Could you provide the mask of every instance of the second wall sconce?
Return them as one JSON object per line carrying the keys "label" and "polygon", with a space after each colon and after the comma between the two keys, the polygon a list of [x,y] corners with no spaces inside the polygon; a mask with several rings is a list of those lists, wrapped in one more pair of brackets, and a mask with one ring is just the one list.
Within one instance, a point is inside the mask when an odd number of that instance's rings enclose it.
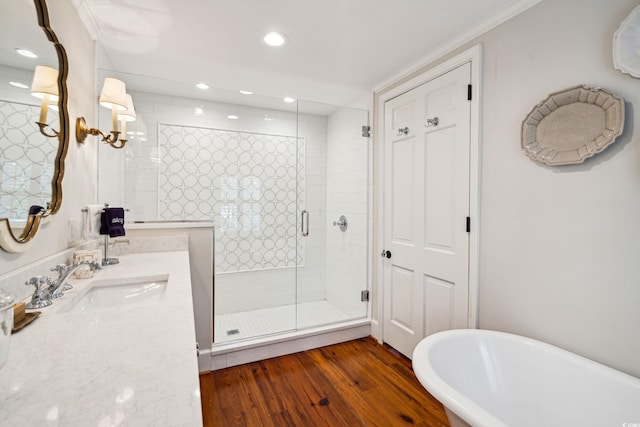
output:
{"label": "second wall sconce", "polygon": [[[112,113],[112,129],[110,134],[106,134],[98,129],[88,127],[84,117],[79,117],[76,122],[76,138],[79,143],[83,143],[88,135],[101,135],[102,141],[117,149],[123,148],[127,142],[125,134],[126,128],[126,122],[135,120],[136,116],[131,96],[126,93],[126,87],[124,82],[114,78],[106,78],[104,83],[99,102],[101,106],[111,109]],[[118,120],[122,120],[122,125],[120,129],[118,127]]]}
{"label": "second wall sconce", "polygon": [[58,84],[58,70],[47,66],[39,65],[35,67],[34,75],[31,87],[31,94],[36,97],[42,99],[39,121],[35,123],[39,126],[40,131],[44,136],[53,138],[59,135],[58,131],[51,129],[51,134],[45,130],[48,126],[47,121],[47,116],[50,102],[57,105],[59,99]]}

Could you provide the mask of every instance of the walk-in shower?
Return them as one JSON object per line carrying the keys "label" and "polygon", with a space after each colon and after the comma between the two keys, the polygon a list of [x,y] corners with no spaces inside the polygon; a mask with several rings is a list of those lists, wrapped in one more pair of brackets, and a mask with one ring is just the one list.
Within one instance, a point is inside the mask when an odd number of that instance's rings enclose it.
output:
{"label": "walk-in shower", "polygon": [[[366,318],[368,304],[361,291],[367,290],[367,250],[370,141],[361,128],[368,124],[368,111],[300,101],[293,103],[254,95],[214,101],[158,93],[138,92],[132,89],[139,120],[128,126],[130,141],[122,153],[100,150],[100,197],[118,200],[129,208],[131,220],[154,221],[210,220],[215,223],[214,254],[213,345],[235,342]],[[124,160],[113,160],[119,153]]]}

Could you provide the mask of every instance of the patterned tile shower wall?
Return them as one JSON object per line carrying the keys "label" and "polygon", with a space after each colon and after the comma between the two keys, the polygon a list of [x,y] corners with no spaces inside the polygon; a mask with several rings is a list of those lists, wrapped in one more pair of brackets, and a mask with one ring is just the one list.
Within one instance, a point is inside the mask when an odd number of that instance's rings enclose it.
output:
{"label": "patterned tile shower wall", "polygon": [[[25,219],[30,206],[37,205],[45,207],[51,199],[51,182],[54,169],[54,163],[58,142],[56,138],[48,138],[43,136],[35,124],[40,112],[40,107],[13,102],[0,101],[0,217],[6,217],[12,219]],[[51,121],[51,126],[57,128],[57,122]],[[49,117],[56,117],[53,113]]]}
{"label": "patterned tile shower wall", "polygon": [[289,267],[304,264],[304,241],[297,238],[297,213],[304,205],[305,181],[305,139],[296,137],[163,124],[157,125],[160,160],[158,182],[159,218],[167,220],[214,220],[216,224],[215,261],[217,273]]}

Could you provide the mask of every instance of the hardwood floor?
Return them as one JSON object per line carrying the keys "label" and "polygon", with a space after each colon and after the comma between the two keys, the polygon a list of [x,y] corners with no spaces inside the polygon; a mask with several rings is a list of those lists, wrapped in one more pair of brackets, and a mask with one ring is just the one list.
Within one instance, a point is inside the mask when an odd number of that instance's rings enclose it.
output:
{"label": "hardwood floor", "polygon": [[411,368],[411,361],[387,345],[379,345],[372,337],[362,339],[225,369],[200,375],[200,381],[204,426],[211,426],[328,426],[332,427],[343,426],[449,426],[442,405],[421,386]]}

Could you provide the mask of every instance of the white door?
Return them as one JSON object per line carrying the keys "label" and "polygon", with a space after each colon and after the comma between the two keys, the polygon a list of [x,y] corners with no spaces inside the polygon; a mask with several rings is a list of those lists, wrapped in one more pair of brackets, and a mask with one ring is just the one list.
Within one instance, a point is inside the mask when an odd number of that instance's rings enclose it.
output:
{"label": "white door", "polygon": [[384,168],[384,254],[383,266],[384,293],[383,340],[410,358],[417,343],[424,337],[439,331],[468,326],[469,258],[469,234],[466,229],[469,206],[470,103],[468,96],[471,67],[469,62],[447,73],[385,103]]}

